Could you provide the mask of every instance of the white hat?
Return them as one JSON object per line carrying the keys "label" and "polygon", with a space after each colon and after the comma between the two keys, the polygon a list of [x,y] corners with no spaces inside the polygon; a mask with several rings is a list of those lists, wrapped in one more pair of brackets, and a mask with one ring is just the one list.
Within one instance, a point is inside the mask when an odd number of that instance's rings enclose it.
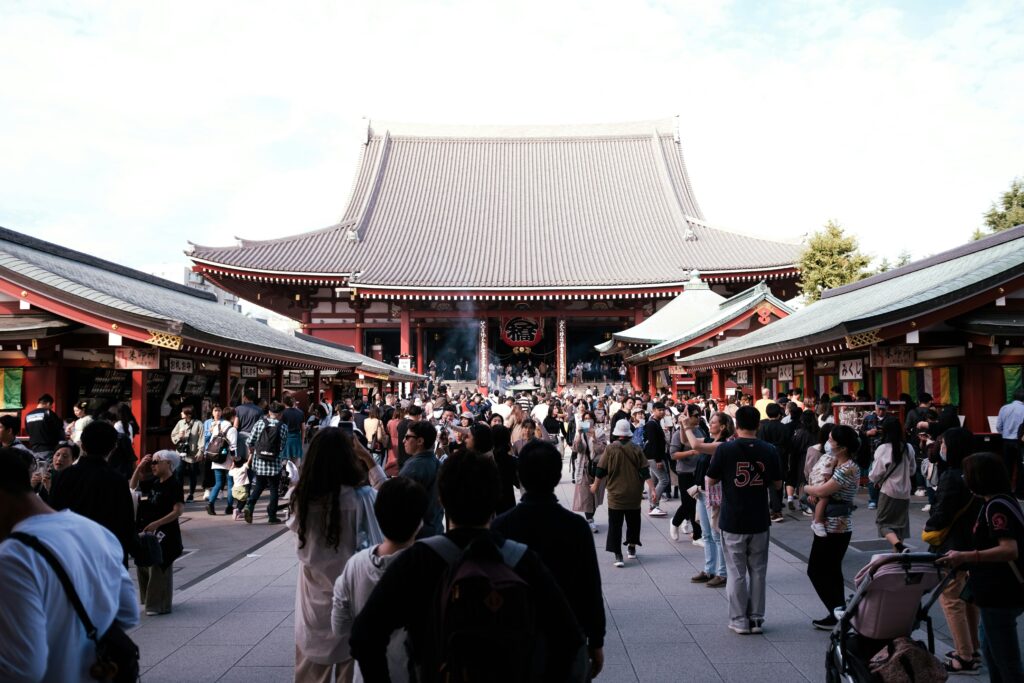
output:
{"label": "white hat", "polygon": [[626,419],[620,419],[615,426],[612,435],[616,437],[631,437],[633,433],[629,425],[629,421]]}

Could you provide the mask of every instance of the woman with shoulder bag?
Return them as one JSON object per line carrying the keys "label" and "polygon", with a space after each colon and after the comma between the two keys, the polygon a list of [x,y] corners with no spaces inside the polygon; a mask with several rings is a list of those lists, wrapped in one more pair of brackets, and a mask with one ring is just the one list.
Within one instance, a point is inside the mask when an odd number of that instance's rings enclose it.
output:
{"label": "woman with shoulder bag", "polygon": [[193,502],[197,481],[197,476],[200,472],[203,460],[201,447],[203,439],[203,424],[198,419],[194,419],[192,406],[184,406],[181,410],[181,418],[172,430],[171,439],[180,458],[180,462],[176,475],[179,482],[183,482],[186,472],[189,478],[189,492],[185,502]]}
{"label": "woman with shoulder bag", "polygon": [[904,441],[904,432],[897,418],[889,416],[883,420],[881,426],[883,441],[876,449],[868,478],[878,488],[879,494],[876,520],[879,536],[886,539],[897,553],[907,550],[903,542],[910,534],[909,509],[916,463],[914,448]]}
{"label": "woman with shoulder bag", "polygon": [[597,464],[607,445],[607,438],[602,425],[596,423],[592,411],[586,410],[582,414],[572,447],[577,459],[577,466],[572,511],[583,513],[593,533],[598,533],[598,528],[594,519],[596,508],[603,503],[604,489],[602,485],[594,493],[590,488],[595,479]]}
{"label": "woman with shoulder bag", "polygon": [[179,465],[179,455],[176,451],[164,450],[143,457],[128,483],[133,490],[139,490],[145,497],[140,501],[137,516],[139,532],[157,535],[163,560],[157,565],[137,567],[140,593],[147,615],[161,615],[171,613],[173,589],[173,563],[183,552],[182,539],[178,520],[184,509],[181,484],[174,474]]}
{"label": "woman with shoulder bag", "polygon": [[[959,427],[948,430],[939,437],[938,455],[946,467],[939,479],[929,517],[921,537],[930,544],[929,550],[939,554],[955,551],[966,551],[973,548],[972,527],[981,507],[981,501],[972,494],[963,481],[962,462],[970,453],[973,435],[970,430]],[[977,606],[960,598],[967,584],[967,573],[961,571],[956,574],[940,595],[939,601],[951,634],[955,650],[946,653],[945,669],[952,674],[978,672],[982,663],[978,633],[980,614]]]}
{"label": "woman with shoulder bag", "polygon": [[980,639],[983,657],[992,683],[1024,682],[1024,670],[1017,621],[1024,611],[1024,559],[1020,550],[1024,544],[1024,511],[1011,492],[1010,478],[1001,457],[992,453],[977,453],[963,460],[963,477],[966,487],[984,502],[973,526],[973,551],[950,551],[937,562],[955,568],[966,565],[968,576],[964,597],[978,606],[980,613]]}
{"label": "woman with shoulder bag", "polygon": [[211,467],[214,477],[214,484],[209,493],[207,513],[215,516],[215,503],[222,489],[226,490],[227,506],[224,514],[231,514],[233,510],[233,500],[231,494],[233,483],[228,471],[233,467],[237,444],[237,430],[233,425],[234,411],[230,408],[222,411],[220,407],[215,405],[212,410],[212,420],[209,430],[209,437],[205,450],[206,457],[211,463]]}
{"label": "woman with shoulder bag", "polygon": [[388,437],[382,421],[380,418],[380,410],[375,406],[369,409],[368,416],[364,421],[364,432],[368,440],[369,445],[369,449],[375,460],[382,466],[384,465],[385,453],[387,449],[387,441]]}

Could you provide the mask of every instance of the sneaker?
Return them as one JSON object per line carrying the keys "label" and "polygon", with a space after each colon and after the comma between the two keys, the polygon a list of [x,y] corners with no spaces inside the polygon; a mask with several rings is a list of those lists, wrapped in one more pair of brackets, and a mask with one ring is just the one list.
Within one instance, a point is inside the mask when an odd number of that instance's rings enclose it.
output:
{"label": "sneaker", "polygon": [[714,576],[705,583],[705,587],[717,588],[726,585],[727,581],[726,577],[718,576]]}
{"label": "sneaker", "polygon": [[252,509],[247,507],[244,512],[244,519],[247,524],[252,524],[253,513]]}
{"label": "sneaker", "polygon": [[787,499],[787,506],[789,510],[794,511],[796,510],[796,498],[790,495]]}
{"label": "sneaker", "polygon": [[148,610],[144,613],[148,616],[155,616],[161,614],[157,611],[152,610]]}
{"label": "sneaker", "polygon": [[213,503],[208,503],[206,507],[207,514],[212,515],[216,515],[216,514]]}
{"label": "sneaker", "polygon": [[915,490],[914,495],[916,497],[925,497],[927,494],[925,489],[923,488],[919,488]]}
{"label": "sneaker", "polygon": [[674,541],[678,541],[680,536],[679,531],[679,527],[674,524],[670,521],[670,525],[669,534],[670,538]]}
{"label": "sneaker", "polygon": [[754,619],[750,621],[750,632],[753,634],[763,634],[763,619]]}
{"label": "sneaker", "polygon": [[276,525],[283,524],[285,520],[275,517],[272,518],[269,518],[267,523],[270,525]]}
{"label": "sneaker", "polygon": [[693,526],[691,520],[683,520],[681,527],[681,532],[684,534],[689,535],[693,533]]}
{"label": "sneaker", "polygon": [[780,513],[772,513],[770,519],[771,523],[782,523],[785,521],[784,516]]}
{"label": "sneaker", "polygon": [[594,520],[589,520],[589,526],[591,530],[594,534],[597,534],[599,530]]}
{"label": "sneaker", "polygon": [[191,502],[195,499],[194,498],[193,494],[190,494],[186,497],[185,502]]}
{"label": "sneaker", "polygon": [[613,565],[614,567],[621,568],[625,566],[622,555],[616,553]]}
{"label": "sneaker", "polygon": [[714,576],[702,571],[690,579],[692,583],[705,583],[711,580]]}
{"label": "sneaker", "polygon": [[812,531],[815,536],[824,538],[827,537],[827,532],[824,524],[817,522],[812,522],[811,527]]}
{"label": "sneaker", "polygon": [[657,506],[655,505],[648,512],[649,516],[656,517],[663,517],[667,516],[667,513],[663,511]]}
{"label": "sneaker", "polygon": [[814,514],[813,510],[809,508],[803,508],[801,512],[805,516],[812,517]]}
{"label": "sneaker", "polygon": [[744,635],[749,635],[751,632],[749,626],[741,626],[729,623],[728,628],[737,634]]}
{"label": "sneaker", "polygon": [[704,546],[705,548],[705,542],[703,538],[699,538],[692,541],[692,545],[703,548]]}
{"label": "sneaker", "polygon": [[233,514],[234,510],[233,506],[228,506],[225,510],[224,515],[229,515]]}
{"label": "sneaker", "polygon": [[627,553],[626,558],[634,561],[637,557],[636,552],[636,547],[632,545],[627,546]]}
{"label": "sneaker", "polygon": [[868,502],[868,508],[869,510],[873,510],[877,509],[877,503],[873,501]]}
{"label": "sneaker", "polygon": [[928,513],[931,509],[931,504],[927,504],[922,507],[922,512]]}
{"label": "sneaker", "polygon": [[828,617],[812,621],[814,628],[821,630],[830,631],[835,627],[839,620],[833,615],[829,615]]}

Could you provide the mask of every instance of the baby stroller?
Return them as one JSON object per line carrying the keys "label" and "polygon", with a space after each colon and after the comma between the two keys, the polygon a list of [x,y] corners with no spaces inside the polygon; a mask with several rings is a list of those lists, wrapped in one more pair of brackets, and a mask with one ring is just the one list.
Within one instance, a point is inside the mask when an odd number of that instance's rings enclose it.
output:
{"label": "baby stroller", "polygon": [[883,680],[870,669],[871,658],[884,649],[890,647],[897,638],[909,638],[923,621],[926,625],[928,653],[933,656],[935,650],[933,624],[928,612],[954,574],[936,565],[937,554],[923,553],[877,554],[858,574],[855,580],[856,590],[831,634],[826,661],[826,680],[830,683],[867,683]]}

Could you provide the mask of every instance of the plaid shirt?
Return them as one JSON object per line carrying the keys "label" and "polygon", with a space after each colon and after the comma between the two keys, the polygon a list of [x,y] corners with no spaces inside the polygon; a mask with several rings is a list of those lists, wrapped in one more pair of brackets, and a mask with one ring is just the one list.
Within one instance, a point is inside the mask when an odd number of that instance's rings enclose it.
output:
{"label": "plaid shirt", "polygon": [[[249,452],[253,454],[251,461],[251,466],[257,476],[276,476],[280,474],[286,460],[283,447],[288,435],[287,425],[273,418],[267,417],[257,421],[253,428],[247,441]],[[279,425],[280,443],[277,459],[273,461],[265,460],[255,456],[254,449],[262,432],[266,426]]]}

